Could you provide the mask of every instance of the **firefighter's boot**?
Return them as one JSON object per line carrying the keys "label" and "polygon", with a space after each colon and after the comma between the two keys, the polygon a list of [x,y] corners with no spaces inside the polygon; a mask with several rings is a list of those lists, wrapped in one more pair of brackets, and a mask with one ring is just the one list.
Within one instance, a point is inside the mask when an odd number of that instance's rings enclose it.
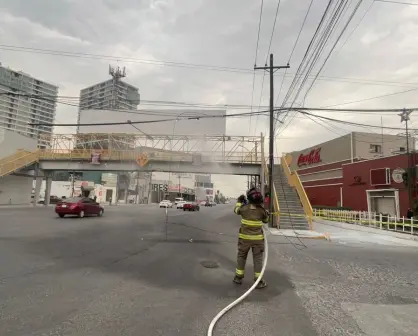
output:
{"label": "firefighter's boot", "polygon": [[234,283],[240,285],[243,283],[243,278],[236,275],[235,276],[233,280]]}
{"label": "firefighter's boot", "polygon": [[[261,279],[258,284],[257,283],[256,289],[262,289],[268,286],[267,285],[267,284],[264,279]],[[257,281],[257,277],[256,279],[255,277],[254,282]]]}

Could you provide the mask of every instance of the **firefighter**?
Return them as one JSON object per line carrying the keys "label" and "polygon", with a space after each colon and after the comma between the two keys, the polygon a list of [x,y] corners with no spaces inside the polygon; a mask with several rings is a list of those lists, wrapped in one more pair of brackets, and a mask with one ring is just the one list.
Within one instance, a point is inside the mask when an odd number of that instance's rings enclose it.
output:
{"label": "firefighter", "polygon": [[[239,232],[237,260],[237,265],[233,282],[237,284],[242,284],[244,276],[245,266],[249,250],[252,249],[254,268],[254,281],[256,281],[260,275],[263,261],[264,246],[263,223],[267,223],[269,219],[269,215],[263,206],[263,198],[261,194],[256,188],[252,188],[247,193],[248,205],[243,205],[242,201],[245,200],[244,194],[239,197],[234,209],[234,212],[242,217],[241,222],[241,226]],[[264,279],[261,279],[257,287],[258,289],[265,288],[267,285]]]}

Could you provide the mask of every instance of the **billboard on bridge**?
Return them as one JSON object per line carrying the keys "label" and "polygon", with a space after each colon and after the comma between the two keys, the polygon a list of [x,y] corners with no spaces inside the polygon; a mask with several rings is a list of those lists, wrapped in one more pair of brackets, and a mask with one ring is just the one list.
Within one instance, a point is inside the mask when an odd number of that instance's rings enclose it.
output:
{"label": "billboard on bridge", "polygon": [[[116,111],[108,110],[81,110],[79,123],[96,123],[100,121],[101,123],[124,122],[129,120],[133,122],[138,121],[161,120],[169,120],[155,123],[139,124],[135,125],[142,131],[137,130],[129,124],[123,125],[89,126],[79,126],[79,133],[133,133],[153,135],[159,134],[176,135],[226,135],[226,110],[198,110],[186,109],[182,110],[178,109],[165,109],[163,110],[151,110],[141,113],[141,110],[134,110],[128,111],[120,110]],[[195,119],[186,119],[192,117],[198,117],[201,116],[214,116],[214,117]]]}

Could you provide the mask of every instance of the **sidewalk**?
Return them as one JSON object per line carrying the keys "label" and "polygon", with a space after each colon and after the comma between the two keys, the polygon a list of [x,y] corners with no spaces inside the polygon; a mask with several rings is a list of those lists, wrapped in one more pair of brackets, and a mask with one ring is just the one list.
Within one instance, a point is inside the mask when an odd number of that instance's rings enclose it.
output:
{"label": "sidewalk", "polygon": [[330,239],[329,235],[330,234],[326,232],[322,233],[316,231],[302,230],[282,230],[274,228],[267,228],[270,234],[276,236],[281,236],[294,238],[315,239],[323,239],[328,240]]}
{"label": "sidewalk", "polygon": [[52,205],[52,204],[48,206],[42,205],[44,204],[39,204],[34,207],[33,204],[29,204],[25,205],[26,204],[22,204],[20,205],[0,205],[0,209],[11,209],[28,208],[41,208],[54,206],[56,205]]}
{"label": "sidewalk", "polygon": [[387,237],[391,238],[407,240],[418,241],[418,236],[405,233],[401,233],[390,231],[369,227],[359,225],[326,220],[322,219],[314,218],[314,228],[321,231],[326,231],[330,233],[331,238],[340,236],[344,234],[344,231],[349,231],[370,233],[375,235],[379,235],[383,237]]}

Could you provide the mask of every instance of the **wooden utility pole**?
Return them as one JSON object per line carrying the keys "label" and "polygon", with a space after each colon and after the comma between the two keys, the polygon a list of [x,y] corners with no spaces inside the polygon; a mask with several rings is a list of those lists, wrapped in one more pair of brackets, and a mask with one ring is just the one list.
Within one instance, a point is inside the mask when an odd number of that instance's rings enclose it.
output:
{"label": "wooden utility pole", "polygon": [[[269,124],[270,128],[269,151],[269,170],[268,187],[269,201],[269,210],[270,214],[274,213],[273,212],[273,197],[272,193],[274,158],[274,104],[274,72],[277,70],[290,68],[289,63],[285,66],[274,66],[273,58],[273,54],[270,54],[270,62],[269,66],[265,65],[264,67],[254,67],[254,70],[264,70],[269,72],[270,80],[270,117]],[[274,215],[270,215],[269,227],[273,227],[273,216]]]}

